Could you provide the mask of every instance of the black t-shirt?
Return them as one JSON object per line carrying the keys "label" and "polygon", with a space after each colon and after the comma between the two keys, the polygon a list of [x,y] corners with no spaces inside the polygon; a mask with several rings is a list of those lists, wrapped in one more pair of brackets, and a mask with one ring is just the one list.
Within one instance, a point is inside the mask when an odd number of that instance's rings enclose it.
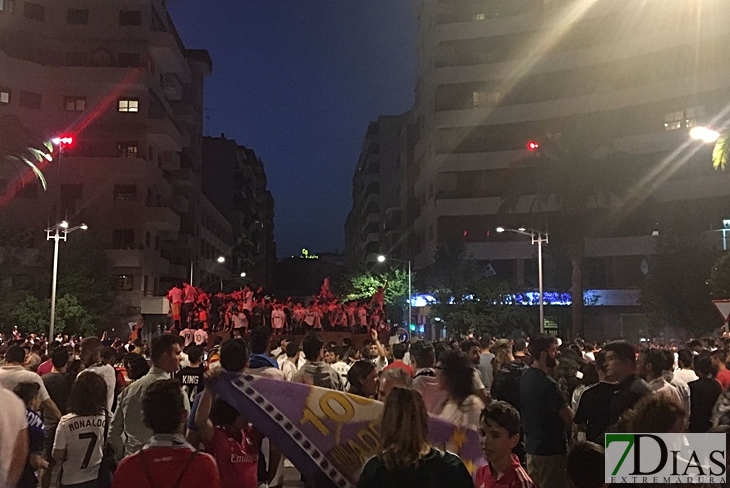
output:
{"label": "black t-shirt", "polygon": [[691,404],[688,431],[691,433],[705,433],[712,427],[711,418],[714,406],[718,398],[722,392],[722,387],[716,379],[712,378],[702,378],[689,383]]}
{"label": "black t-shirt", "polygon": [[634,407],[639,400],[651,392],[645,381],[635,376],[629,376],[617,385],[616,390],[611,400],[610,411],[609,425],[616,424],[623,413]]}
{"label": "black t-shirt", "polygon": [[198,393],[203,391],[204,387],[204,367],[201,365],[197,367],[189,367],[183,368],[175,374],[175,378],[179,380],[183,389],[187,394],[191,404]]}
{"label": "black t-shirt", "polygon": [[[42,379],[50,397],[57,406],[63,415],[68,413],[67,405],[70,394],[71,387],[74,380],[73,376],[69,373],[60,373],[52,372],[42,376]],[[45,423],[48,424],[48,418],[44,418]],[[53,422],[54,426],[57,422]]]}
{"label": "black t-shirt", "polygon": [[605,433],[610,424],[610,410],[611,400],[616,389],[616,384],[601,382],[588,388],[582,393],[576,414],[573,421],[577,424],[586,424],[586,439],[592,442],[597,442],[601,435]]}
{"label": "black t-shirt", "polygon": [[516,360],[505,365],[494,374],[494,378],[490,392],[491,395],[494,399],[508,402],[519,411],[521,410],[520,399],[520,384],[521,376],[527,368],[522,361]]}
{"label": "black t-shirt", "polygon": [[563,454],[567,453],[567,439],[565,425],[559,414],[560,410],[567,405],[556,382],[543,371],[537,368],[531,367],[523,372],[520,383],[520,396],[522,420],[522,424],[525,436],[525,450],[528,454],[545,456]]}
{"label": "black t-shirt", "polygon": [[473,480],[461,459],[456,455],[433,448],[422,460],[417,468],[401,469],[391,471],[387,470],[383,461],[380,457],[376,456],[370,459],[364,467],[358,482],[357,488],[473,488]]}

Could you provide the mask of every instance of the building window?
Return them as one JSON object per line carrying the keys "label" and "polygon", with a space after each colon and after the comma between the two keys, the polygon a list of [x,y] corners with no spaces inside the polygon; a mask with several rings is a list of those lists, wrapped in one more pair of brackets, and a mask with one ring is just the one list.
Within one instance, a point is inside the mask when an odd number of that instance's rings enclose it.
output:
{"label": "building window", "polygon": [[474,15],[474,21],[482,21],[486,20],[486,14],[482,13],[478,13]]}
{"label": "building window", "polygon": [[24,9],[23,13],[24,17],[30,18],[35,20],[44,21],[45,19],[45,7],[41,5],[25,1],[23,5]]}
{"label": "building window", "polygon": [[501,100],[501,92],[474,91],[473,94],[473,105],[475,108],[478,107],[493,106],[499,104]]}
{"label": "building window", "polygon": [[130,249],[134,248],[134,244],[135,234],[134,229],[114,229],[112,237],[112,249]]}
{"label": "building window", "polygon": [[37,197],[38,191],[38,185],[34,183],[30,183],[20,186],[16,194],[16,196],[20,198],[33,199]]}
{"label": "building window", "polygon": [[113,275],[112,280],[112,287],[113,291],[133,291],[134,287],[134,275]]}
{"label": "building window", "polygon": [[137,191],[137,185],[132,185],[118,184],[114,186],[114,191],[113,195],[114,200],[121,201],[136,201]]}
{"label": "building window", "polygon": [[118,100],[118,112],[131,113],[135,113],[139,112],[139,98],[125,98]]}
{"label": "building window", "polygon": [[139,67],[141,62],[141,57],[139,53],[117,53],[117,65],[120,67]]}
{"label": "building window", "polygon": [[25,91],[21,90],[19,99],[21,108],[22,107],[37,109],[41,109],[42,99],[41,94]]}
{"label": "building window", "polygon": [[66,96],[64,99],[64,107],[66,111],[84,111],[86,108],[86,98],[82,97]]}
{"label": "building window", "polygon": [[705,107],[702,105],[698,106],[688,107],[685,112],[685,126],[688,128],[694,127],[698,125],[698,119],[705,117]]}
{"label": "building window", "polygon": [[137,26],[141,25],[141,11],[137,10],[131,11],[126,11],[124,10],[119,12],[119,26]]}
{"label": "building window", "polygon": [[14,12],[15,8],[15,0],[0,0],[0,11],[4,11],[10,13]]}
{"label": "building window", "polygon": [[159,251],[160,249],[160,238],[159,236],[155,236],[155,248],[154,246],[155,251]]}
{"label": "building window", "polygon": [[117,143],[117,157],[128,158],[138,158],[138,143],[135,141],[123,141]]}
{"label": "building window", "polygon": [[151,233],[148,231],[146,231],[145,236],[145,247],[149,248],[151,245]]}
{"label": "building window", "polygon": [[11,91],[10,89],[2,88],[0,88],[0,105],[3,104],[8,104],[10,103]]}
{"label": "building window", "polygon": [[664,126],[666,131],[677,130],[683,128],[690,128],[698,125],[698,120],[704,117],[705,113],[705,108],[702,104],[698,106],[689,107],[685,110],[682,110],[665,113]]}
{"label": "building window", "polygon": [[88,25],[89,21],[89,13],[88,9],[67,9],[67,23],[73,25]]}

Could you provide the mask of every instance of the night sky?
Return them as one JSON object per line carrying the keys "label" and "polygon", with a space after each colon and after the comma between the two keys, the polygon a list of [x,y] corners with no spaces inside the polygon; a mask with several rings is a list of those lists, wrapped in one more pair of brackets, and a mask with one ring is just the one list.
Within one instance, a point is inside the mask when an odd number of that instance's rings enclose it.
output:
{"label": "night sky", "polygon": [[415,14],[412,0],[168,0],[169,9],[186,47],[208,49],[213,60],[213,75],[206,80],[205,119],[204,134],[214,136],[225,135],[254,150],[263,159],[270,189],[275,199],[275,232],[279,257],[297,253],[303,246],[315,251],[344,250],[344,223],[351,204],[351,180],[368,123],[379,115],[403,113],[412,107],[415,75]]}

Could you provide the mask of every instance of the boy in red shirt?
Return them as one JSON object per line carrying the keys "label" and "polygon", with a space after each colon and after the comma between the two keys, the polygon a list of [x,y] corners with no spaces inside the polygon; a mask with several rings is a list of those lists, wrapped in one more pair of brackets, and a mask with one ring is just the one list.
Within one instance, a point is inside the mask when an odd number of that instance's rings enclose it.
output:
{"label": "boy in red shirt", "polygon": [[518,457],[511,452],[520,441],[520,416],[516,409],[506,402],[502,401],[493,401],[482,412],[479,432],[483,450],[488,463],[477,471],[475,478],[475,488],[536,488],[536,486],[520,463]]}
{"label": "boy in red shirt", "polygon": [[153,430],[154,434],[148,443],[138,452],[125,458],[119,465],[113,476],[112,488],[197,488],[203,486],[207,488],[222,488],[215,460],[208,454],[199,452],[189,444],[181,433],[186,425],[187,414],[184,406],[183,393],[177,379],[159,380],[149,386],[142,399],[142,413],[145,424]]}
{"label": "boy in red shirt", "polygon": [[[195,414],[195,424],[207,451],[213,456],[218,466],[222,488],[258,488],[258,461],[259,451],[263,437],[257,430],[250,426],[247,420],[232,406],[220,398],[216,398],[207,384]],[[268,482],[272,480],[278,467],[280,455],[277,451],[272,449],[269,464]],[[208,372],[207,379],[221,372],[220,368]],[[248,365],[248,354],[246,350],[245,364]]]}

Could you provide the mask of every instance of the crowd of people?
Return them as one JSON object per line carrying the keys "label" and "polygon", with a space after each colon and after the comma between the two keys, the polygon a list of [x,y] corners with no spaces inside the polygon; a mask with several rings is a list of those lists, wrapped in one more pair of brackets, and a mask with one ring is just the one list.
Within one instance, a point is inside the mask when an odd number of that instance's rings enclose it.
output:
{"label": "crowd of people", "polygon": [[[596,488],[605,487],[603,437],[608,432],[676,433],[727,432],[730,427],[730,373],[727,367],[730,340],[692,340],[682,347],[655,344],[636,346],[622,340],[601,344],[563,343],[548,334],[525,339],[466,338],[434,342],[415,339],[408,343],[382,344],[375,328],[361,345],[349,338],[326,344],[315,331],[300,340],[274,334],[266,327],[256,327],[242,337],[206,337],[167,333],[154,337],[148,347],[140,339],[126,344],[103,337],[68,337],[46,344],[43,337],[15,333],[0,346],[4,363],[0,368],[0,486],[5,487],[146,488],[231,487],[283,487],[284,459],[274,443],[264,437],[250,421],[205,385],[221,371],[250,374],[337,390],[384,402],[378,454],[363,464],[359,487]],[[486,463],[471,475],[460,458],[430,444],[428,432],[429,415],[479,432]]]}
{"label": "crowd of people", "polygon": [[387,282],[375,292],[371,299],[342,302],[333,295],[329,287],[329,278],[325,280],[318,295],[312,297],[307,306],[301,301],[293,301],[290,296],[282,301],[267,295],[261,287],[254,289],[248,286],[230,293],[207,293],[202,289],[193,286],[187,281],[176,284],[168,291],[168,297],[172,329],[178,331],[185,329],[215,332],[226,331],[242,336],[249,330],[259,327],[268,327],[276,334],[302,334],[314,330],[332,330],[359,333],[366,332],[371,326],[382,330],[388,326],[385,308],[385,296],[388,286]]}

